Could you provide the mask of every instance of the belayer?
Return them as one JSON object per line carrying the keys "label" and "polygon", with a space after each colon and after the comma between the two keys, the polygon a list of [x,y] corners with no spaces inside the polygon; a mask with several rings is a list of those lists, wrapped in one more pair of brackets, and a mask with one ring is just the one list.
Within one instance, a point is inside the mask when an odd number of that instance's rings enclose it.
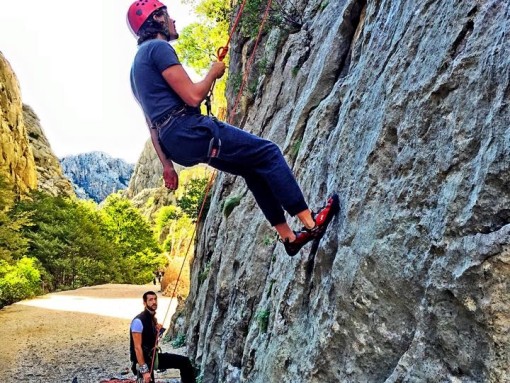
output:
{"label": "belayer", "polygon": [[157,339],[164,330],[161,324],[158,323],[155,316],[158,305],[157,294],[152,291],[148,291],[143,294],[143,300],[144,310],[133,319],[130,326],[130,359],[132,363],[132,371],[137,377],[137,382],[148,383],[154,382],[154,370],[179,369],[182,383],[195,383],[196,379],[194,369],[189,358],[181,355],[170,353],[163,353],[158,350],[157,343]]}
{"label": "belayer", "polygon": [[[327,199],[326,205],[314,213],[309,209],[302,192],[280,149],[276,144],[209,116],[200,114],[200,107],[215,80],[222,77],[225,71],[225,63],[213,62],[206,76],[199,82],[192,82],[169,42],[178,39],[175,22],[168,14],[166,6],[157,0],[137,0],[130,6],[127,16],[128,25],[138,40],[138,49],[132,64],[130,79],[133,93],[144,112],[155,150],[163,166],[163,176],[166,187],[174,191],[178,186],[178,176],[173,166],[173,162],[186,166],[206,163],[219,170],[243,177],[266,218],[278,233],[287,253],[293,257],[308,242],[321,238],[334,215],[339,211],[339,198],[335,193]],[[300,231],[293,231],[286,222],[284,210],[292,216],[297,216],[304,226]]]}

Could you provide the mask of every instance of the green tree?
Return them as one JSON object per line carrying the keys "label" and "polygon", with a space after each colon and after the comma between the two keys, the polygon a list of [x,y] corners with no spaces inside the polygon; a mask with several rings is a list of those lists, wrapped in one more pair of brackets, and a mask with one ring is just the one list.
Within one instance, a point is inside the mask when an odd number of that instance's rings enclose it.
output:
{"label": "green tree", "polygon": [[139,210],[135,208],[131,201],[117,194],[111,194],[105,201],[101,210],[104,215],[104,219],[107,226],[108,236],[118,247],[122,256],[128,256],[147,249],[156,252],[160,250],[151,227],[147,219],[143,217]]}
{"label": "green tree", "polygon": [[40,273],[35,259],[26,257],[19,260],[13,265],[8,264],[5,260],[0,260],[0,308],[11,303],[34,296],[40,292]]}
{"label": "green tree", "polygon": [[[203,0],[188,2],[195,6],[194,10],[199,20],[198,22],[189,24],[180,32],[180,36],[175,46],[177,53],[184,64],[192,68],[200,75],[204,75],[211,65],[211,62],[216,60],[216,54],[218,49],[226,44],[229,32],[230,2],[225,0]],[[225,96],[226,82],[227,76],[216,81],[213,93],[213,98],[212,113],[223,120],[225,116],[227,102]],[[228,65],[228,56],[224,62]]]}
{"label": "green tree", "polygon": [[[177,206],[190,218],[194,221],[196,221],[202,205],[204,198],[207,185],[209,180],[203,176],[199,178],[192,178],[185,183],[183,187],[184,191],[181,197],[177,199]],[[204,206],[204,211],[207,211],[206,206]]]}
{"label": "green tree", "polygon": [[[193,221],[185,214],[178,218],[167,222],[165,227],[168,234],[163,243],[163,247],[170,257],[175,257],[184,256],[190,244],[195,226]],[[189,249],[193,252],[193,247]]]}
{"label": "green tree", "polygon": [[43,274],[44,281],[50,289],[76,287],[107,282],[112,278],[111,271],[111,264],[117,251],[116,247],[104,234],[106,227],[94,203],[61,197],[56,197],[40,192],[33,192],[30,199],[19,202],[17,210],[30,213],[34,224],[24,230],[30,241],[30,254],[39,260],[46,273]]}
{"label": "green tree", "polygon": [[104,216],[104,221],[106,225],[106,234],[110,241],[115,244],[118,252],[114,267],[115,273],[115,279],[117,282],[134,283],[145,283],[151,280],[153,270],[164,264],[164,258],[160,253],[161,251],[151,227],[146,218],[144,218],[138,209],[136,209],[128,199],[122,197],[118,194],[112,194],[107,198],[101,211]]}
{"label": "green tree", "polygon": [[18,212],[13,212],[13,207],[15,203],[15,194],[7,176],[5,172],[1,171],[0,174],[0,260],[11,262],[21,258],[27,252],[28,246],[28,240],[23,234],[22,229],[30,225],[29,214]]}

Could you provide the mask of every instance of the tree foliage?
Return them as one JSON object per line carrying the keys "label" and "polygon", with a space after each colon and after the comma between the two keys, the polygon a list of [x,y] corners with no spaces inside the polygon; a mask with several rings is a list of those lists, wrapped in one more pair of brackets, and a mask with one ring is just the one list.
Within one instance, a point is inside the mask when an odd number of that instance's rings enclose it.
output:
{"label": "tree foliage", "polygon": [[155,252],[159,252],[159,248],[150,224],[133,205],[129,200],[117,194],[113,194],[107,197],[101,210],[106,227],[106,235],[112,242],[116,244],[122,257],[126,257],[145,250],[149,250]]}
{"label": "tree foliage", "polygon": [[20,212],[30,214],[33,225],[24,228],[23,232],[29,243],[28,254],[39,261],[42,269],[41,279],[48,290],[72,288],[109,282],[126,283],[145,283],[151,280],[152,271],[161,264],[160,250],[151,228],[138,210],[126,199],[114,194],[108,198],[101,209],[93,202],[54,196],[39,192],[33,192],[30,198],[18,203],[16,209]]}
{"label": "tree foliage", "polygon": [[190,218],[195,221],[198,217],[204,198],[205,190],[208,183],[208,178],[191,178],[184,186],[184,192],[181,198],[177,199],[177,206]]}
{"label": "tree foliage", "polygon": [[[211,64],[211,62],[216,60],[216,55],[218,48],[224,46],[228,40],[229,28],[229,19],[231,10],[229,1],[223,0],[203,0],[189,2],[194,6],[194,10],[197,16],[199,21],[188,25],[180,32],[180,36],[175,46],[177,53],[184,64],[192,68],[200,75],[205,75]],[[226,80],[227,76],[223,76],[222,78],[216,81],[213,94],[213,113],[221,119],[225,112],[227,103],[225,98]],[[228,65],[228,55],[224,62]]]}
{"label": "tree foliage", "polygon": [[116,248],[103,233],[105,226],[93,203],[61,197],[54,197],[41,192],[34,192],[29,200],[22,201],[17,205],[20,211],[28,212],[31,216],[33,225],[25,229],[25,234],[30,242],[29,252],[31,256],[37,258],[47,273],[44,282],[50,289],[55,288],[77,287],[87,285],[106,282],[111,278],[109,267],[115,255]]}
{"label": "tree foliage", "polygon": [[37,266],[37,261],[32,258],[22,258],[12,265],[3,260],[0,260],[0,308],[8,304],[27,298],[32,297],[39,293],[41,289],[40,282],[40,272]]}
{"label": "tree foliage", "polygon": [[153,271],[167,264],[176,264],[178,256],[183,259],[193,234],[194,226],[210,172],[209,168],[195,167],[181,172],[182,186],[177,194],[178,206],[166,206],[159,211],[153,228],[130,201],[118,194],[110,195],[100,207],[94,202],[59,196],[53,196],[43,192],[33,192],[21,199],[13,192],[7,176],[0,174],[0,307],[44,292],[112,282],[117,283],[146,283],[152,280]]}
{"label": "tree foliage", "polygon": [[117,246],[117,251],[115,280],[119,282],[130,283],[143,283],[152,279],[152,272],[164,263],[164,258],[160,254],[161,250],[158,244],[153,231],[149,223],[133,205],[128,199],[122,197],[118,194],[111,194],[105,201],[102,211],[106,228],[106,237]]}
{"label": "tree foliage", "polygon": [[[182,170],[179,176],[181,185],[176,192],[177,206],[167,206],[163,207],[157,212],[156,219],[156,233],[163,247],[169,258],[180,257],[184,257],[187,251],[193,251],[193,247],[190,246],[197,218],[205,196],[206,187],[211,174],[211,168],[200,166]],[[207,202],[202,214],[205,215],[208,207]]]}
{"label": "tree foliage", "polygon": [[5,172],[0,172],[0,259],[10,263],[20,258],[27,252],[28,246],[28,240],[22,235],[21,230],[26,226],[30,225],[30,221],[28,215],[23,213],[16,213],[12,211],[15,201],[15,194],[11,183]]}

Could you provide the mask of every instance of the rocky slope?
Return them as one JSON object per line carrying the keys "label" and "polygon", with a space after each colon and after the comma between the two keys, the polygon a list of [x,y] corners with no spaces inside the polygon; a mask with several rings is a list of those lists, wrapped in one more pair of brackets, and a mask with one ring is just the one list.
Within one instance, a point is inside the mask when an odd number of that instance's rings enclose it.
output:
{"label": "rocky slope", "polygon": [[145,189],[159,188],[163,185],[162,174],[163,169],[160,160],[159,160],[150,140],[147,140],[140,156],[134,168],[133,174],[129,182],[129,184],[125,192],[126,197],[132,198],[141,192]]}
{"label": "rocky slope", "polygon": [[[175,194],[163,186],[162,174],[163,170],[161,163],[154,149],[151,141],[147,140],[143,150],[136,164],[128,186],[123,194],[132,201],[135,206],[139,208],[146,217],[151,221],[155,218],[155,214],[161,207],[173,204],[175,204]],[[179,165],[175,164],[175,169],[179,174],[182,168]]]}
{"label": "rocky slope", "polygon": [[108,195],[117,191],[126,189],[133,170],[133,165],[127,163],[123,160],[114,158],[102,152],[93,152],[63,157],[61,163],[64,173],[71,181],[78,198],[91,199],[99,203],[105,199]]}
{"label": "rocky slope", "polygon": [[[222,174],[216,181],[211,208],[199,238],[192,270],[192,288],[177,330],[186,332],[190,355],[202,369],[204,383],[270,382],[315,383],[352,382],[510,382],[510,308],[508,280],[510,276],[510,3],[498,0],[434,1],[282,0],[286,10],[302,20],[289,33],[275,25],[259,47],[256,60],[267,64],[250,78],[252,94],[244,98],[245,118],[238,123],[245,129],[274,140],[283,148],[312,207],[318,207],[333,190],[340,194],[342,209],[315,254],[309,254],[309,247],[292,259],[285,254],[249,193],[226,219],[221,211],[222,202],[234,195],[244,195],[246,187],[242,180]],[[254,42],[234,38],[230,67],[234,75],[244,68]]]}
{"label": "rocky slope", "polygon": [[23,115],[21,95],[18,81],[9,63],[0,51],[0,168],[5,170],[13,182],[18,193],[25,193],[30,190],[35,189],[37,185],[37,177],[36,168],[31,147],[28,143],[26,128]]}
{"label": "rocky slope", "polygon": [[58,159],[53,152],[51,146],[44,133],[40,123],[39,119],[31,107],[27,105],[23,105],[23,114],[30,146],[31,146],[36,167],[38,182],[37,188],[50,194],[55,196],[59,195],[64,196],[75,196],[73,188],[69,179],[63,175],[62,168]]}

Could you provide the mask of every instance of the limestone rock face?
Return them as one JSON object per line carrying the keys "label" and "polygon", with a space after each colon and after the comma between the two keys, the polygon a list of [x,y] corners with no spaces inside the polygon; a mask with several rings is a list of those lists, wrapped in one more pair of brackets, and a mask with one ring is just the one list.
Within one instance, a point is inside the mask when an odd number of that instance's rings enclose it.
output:
{"label": "limestone rock face", "polygon": [[29,141],[33,152],[38,178],[38,189],[46,192],[54,196],[75,196],[73,188],[69,179],[64,176],[62,170],[59,160],[52,151],[51,146],[45,135],[40,123],[39,119],[30,106],[23,104],[23,113]]}
{"label": "limestone rock face", "polygon": [[[339,192],[342,207],[314,255],[308,246],[293,258],[287,256],[240,178],[220,174],[214,187],[212,203],[196,245],[191,291],[186,304],[183,327],[186,332],[189,353],[201,369],[205,383],[269,382],[316,383],[357,382],[509,382],[510,376],[510,99],[510,2],[497,0],[435,1],[350,1],[282,0],[283,8],[303,22],[289,32],[274,26],[259,46],[256,60],[267,65],[249,78],[256,83],[242,102],[246,115],[238,124],[281,145],[312,209],[320,206],[330,192]],[[254,43],[234,38],[230,64],[231,76],[243,70]],[[246,195],[226,219],[222,213],[222,202],[235,195]]]}
{"label": "limestone rock face", "polygon": [[152,188],[157,188],[163,186],[162,176],[163,168],[150,140],[148,140],[145,144],[144,148],[136,164],[131,178],[128,187],[125,192],[126,197],[132,198],[145,189]]}
{"label": "limestone rock face", "polygon": [[[155,218],[155,214],[161,207],[173,204],[176,202],[174,193],[164,187],[162,175],[163,171],[162,165],[155,151],[151,140],[148,140],[135,166],[133,174],[129,182],[128,188],[124,191],[124,195],[132,201],[134,205],[140,209],[142,213],[151,221]],[[174,167],[179,174],[182,167],[174,163]]]}
{"label": "limestone rock face", "polygon": [[9,63],[0,51],[0,168],[6,171],[13,183],[17,192],[22,194],[37,187],[37,177],[36,168],[31,148],[28,142],[22,108],[22,103],[19,85],[18,81]]}
{"label": "limestone rock face", "polygon": [[75,191],[78,197],[84,199],[91,199],[98,203],[103,201],[107,196],[120,190],[125,190],[132,174],[134,166],[121,159],[113,158],[105,153],[101,152],[91,152],[77,155],[66,156],[61,159],[62,167],[65,175],[71,179]]}

